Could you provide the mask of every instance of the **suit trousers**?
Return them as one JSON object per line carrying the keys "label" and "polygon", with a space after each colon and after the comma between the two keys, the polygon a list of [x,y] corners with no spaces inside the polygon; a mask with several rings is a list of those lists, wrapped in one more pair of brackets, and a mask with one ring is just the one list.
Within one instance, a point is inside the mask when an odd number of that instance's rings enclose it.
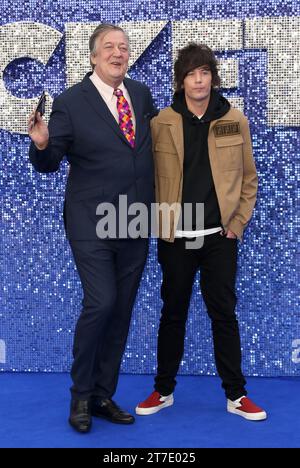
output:
{"label": "suit trousers", "polygon": [[247,393],[244,387],[246,382],[241,371],[241,348],[238,324],[235,312],[236,301],[235,288],[235,283],[237,267],[237,240],[221,236],[219,232],[205,237],[202,248],[188,250],[185,246],[187,239],[181,238],[175,238],[174,244],[158,239],[158,259],[162,269],[163,279],[161,290],[161,295],[163,302],[158,339],[158,362],[157,375],[155,379],[155,389],[164,396],[173,392],[176,384],[175,378],[184,352],[185,329],[189,306],[195,275],[200,270],[200,285],[202,294],[211,322],[216,366],[227,398],[234,400]]}
{"label": "suit trousers", "polygon": [[73,362],[71,373],[73,384],[71,391],[72,397],[81,400],[92,397],[111,398],[115,392],[117,386],[119,371],[129,329],[132,311],[148,252],[148,239],[133,239],[91,240],[81,241],[71,240],[69,241],[83,289],[83,307],[75,328],[73,351]]}

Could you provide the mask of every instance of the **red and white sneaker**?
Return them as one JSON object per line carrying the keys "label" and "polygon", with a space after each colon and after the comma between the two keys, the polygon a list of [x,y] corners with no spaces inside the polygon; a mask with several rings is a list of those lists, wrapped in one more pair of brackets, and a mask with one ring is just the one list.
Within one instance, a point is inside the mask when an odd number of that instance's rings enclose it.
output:
{"label": "red and white sneaker", "polygon": [[227,411],[231,413],[239,415],[249,420],[256,421],[263,420],[267,418],[266,412],[255,404],[246,396],[243,396],[238,399],[234,401],[227,399]]}
{"label": "red and white sneaker", "polygon": [[135,410],[137,415],[150,415],[155,413],[159,411],[164,408],[171,406],[174,402],[173,394],[171,394],[167,396],[163,396],[158,393],[160,392],[155,391],[151,393],[151,394],[146,400],[138,404],[138,405]]}

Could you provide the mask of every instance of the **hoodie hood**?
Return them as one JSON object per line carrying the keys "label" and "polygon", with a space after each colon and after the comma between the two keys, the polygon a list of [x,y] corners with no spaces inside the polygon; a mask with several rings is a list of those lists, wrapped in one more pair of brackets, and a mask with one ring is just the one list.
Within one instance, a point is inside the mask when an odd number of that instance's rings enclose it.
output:
{"label": "hoodie hood", "polygon": [[[209,103],[207,109],[205,113],[201,118],[201,122],[209,122],[218,119],[222,117],[228,112],[230,108],[230,104],[228,100],[224,97],[216,90],[212,89]],[[193,113],[188,110],[185,98],[184,90],[182,90],[173,94],[173,101],[171,106],[174,111],[191,120],[192,122],[196,120],[199,121],[198,117],[195,117]]]}

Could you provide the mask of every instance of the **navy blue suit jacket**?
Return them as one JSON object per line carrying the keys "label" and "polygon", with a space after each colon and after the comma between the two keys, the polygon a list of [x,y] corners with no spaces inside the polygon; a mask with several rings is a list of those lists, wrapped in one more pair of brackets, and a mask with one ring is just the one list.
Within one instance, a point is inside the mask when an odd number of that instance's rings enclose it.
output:
{"label": "navy blue suit jacket", "polygon": [[136,118],[136,132],[135,149],[131,148],[110,111],[89,77],[92,73],[88,73],[82,82],[65,91],[54,100],[49,123],[49,144],[45,150],[39,151],[32,142],[29,153],[30,160],[36,170],[43,173],[58,171],[62,159],[65,155],[71,165],[65,193],[64,218],[67,237],[73,240],[88,240],[97,239],[96,225],[100,218],[96,214],[96,208],[100,202],[113,202],[118,217],[118,203],[119,195],[127,195],[128,204],[136,202],[145,202],[150,212],[150,203],[154,201],[154,175],[150,123],[150,119],[157,113],[148,87],[139,82],[125,78],[124,83],[129,93]]}

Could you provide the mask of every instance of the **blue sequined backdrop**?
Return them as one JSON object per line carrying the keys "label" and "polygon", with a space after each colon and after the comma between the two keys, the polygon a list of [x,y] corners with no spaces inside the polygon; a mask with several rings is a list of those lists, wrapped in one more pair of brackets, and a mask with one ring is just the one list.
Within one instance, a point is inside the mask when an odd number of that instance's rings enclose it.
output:
{"label": "blue sequined backdrop", "polygon": [[[297,240],[299,229],[296,202],[299,191],[299,125],[267,125],[267,50],[263,47],[243,47],[236,50],[219,50],[217,57],[238,59],[239,86],[223,90],[226,95],[244,99],[244,111],[250,120],[255,158],[259,175],[259,193],[255,212],[240,249],[237,287],[238,297],[237,311],[240,323],[243,352],[243,366],[245,374],[263,376],[300,375],[300,331],[297,295],[298,281],[296,269]],[[58,174],[43,175],[35,173],[28,160],[28,136],[0,128],[1,162],[1,248],[0,369],[11,371],[64,371],[69,369],[74,325],[80,310],[81,288],[64,234],[62,219],[63,195],[67,169],[65,163]],[[14,1],[0,0],[0,24],[28,21],[48,25],[63,34],[47,65],[29,58],[21,57],[8,64],[3,74],[6,90],[20,98],[36,97],[45,88],[53,98],[63,91],[67,83],[65,26],[70,22],[166,21],[166,25],[130,69],[130,76],[149,85],[159,108],[169,105],[172,92],[172,21],[191,20],[242,19],[244,41],[246,19],[262,17],[300,17],[299,0],[239,0],[172,0],[145,1],[141,0],[104,0]],[[122,368],[126,373],[151,373],[155,371],[156,339],[160,310],[160,275],[154,239],[136,303]],[[188,320],[185,353],[180,372],[187,374],[212,374],[216,372],[213,359],[210,325],[202,302],[197,277]],[[6,107],[7,119],[13,119],[10,110]],[[285,106],[290,105],[288,92]],[[299,78],[299,68],[293,71]]]}

